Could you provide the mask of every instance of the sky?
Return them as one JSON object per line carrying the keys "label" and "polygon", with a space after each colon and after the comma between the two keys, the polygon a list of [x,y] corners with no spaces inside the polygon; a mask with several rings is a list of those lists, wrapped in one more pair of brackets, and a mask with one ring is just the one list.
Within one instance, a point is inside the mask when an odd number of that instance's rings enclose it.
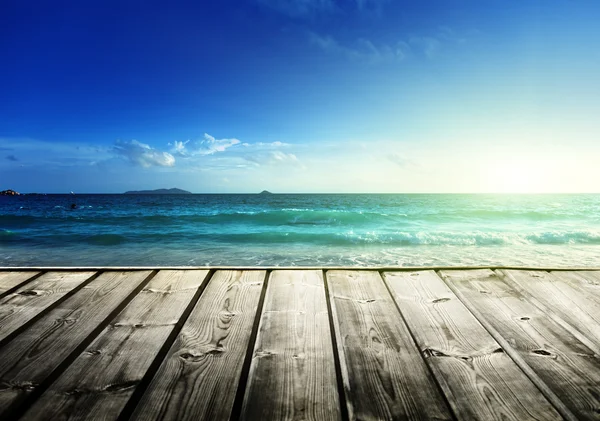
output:
{"label": "sky", "polygon": [[114,0],[67,1],[1,0],[0,13],[0,189],[46,193],[118,193],[129,190],[179,187],[197,193],[253,193],[265,190],[284,193],[368,192],[385,193],[600,192],[600,24],[600,4],[595,0],[231,0],[182,2]]}

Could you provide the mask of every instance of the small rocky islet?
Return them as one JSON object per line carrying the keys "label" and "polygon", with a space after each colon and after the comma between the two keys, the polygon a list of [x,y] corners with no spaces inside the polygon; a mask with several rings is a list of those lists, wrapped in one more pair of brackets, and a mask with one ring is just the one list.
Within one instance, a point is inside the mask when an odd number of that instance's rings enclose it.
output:
{"label": "small rocky islet", "polygon": [[9,189],[7,190],[0,191],[0,196],[19,196],[22,194],[18,192],[11,189]]}

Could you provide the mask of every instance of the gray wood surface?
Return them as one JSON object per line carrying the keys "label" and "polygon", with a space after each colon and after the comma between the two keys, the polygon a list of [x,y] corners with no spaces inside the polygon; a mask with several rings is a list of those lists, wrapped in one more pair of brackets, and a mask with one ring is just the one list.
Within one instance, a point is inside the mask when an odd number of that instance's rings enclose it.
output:
{"label": "gray wood surface", "polygon": [[218,271],[213,276],[161,366],[138,405],[132,419],[207,420],[228,420],[231,413],[263,285],[266,271]]}
{"label": "gray wood surface", "polygon": [[17,286],[37,275],[40,271],[2,271],[0,274],[0,295]]}
{"label": "gray wood surface", "polygon": [[30,282],[21,287],[14,292],[0,299],[0,341],[4,339],[9,335],[32,319],[96,273],[94,272],[71,272],[63,271],[61,272],[49,272]]}
{"label": "gray wood surface", "polygon": [[549,273],[541,271],[506,271],[496,271],[499,276],[516,289],[557,323],[566,329],[583,343],[600,356],[600,289],[595,294],[572,285],[577,281],[567,273]]}
{"label": "gray wood surface", "polygon": [[579,294],[584,296],[598,305],[600,305],[600,271],[551,271],[552,274],[559,277],[563,282],[567,284]]}
{"label": "gray wood surface", "polygon": [[313,270],[301,271],[272,271],[270,277],[249,375],[241,418],[245,420],[308,420],[323,421],[340,419],[340,408],[326,298],[322,271]]}
{"label": "gray wood surface", "polygon": [[421,351],[430,365],[449,402],[458,418],[468,420],[558,420],[562,418],[536,387],[434,271],[413,272],[385,272],[383,275]]}
{"label": "gray wood surface", "polygon": [[151,271],[130,271],[126,272],[107,272],[102,274],[75,294],[54,308],[6,345],[0,349],[0,420],[3,412],[35,390],[50,374],[54,370],[100,325],[103,320],[111,314],[136,287],[151,274]]}
{"label": "gray wood surface", "polygon": [[579,340],[569,331],[557,323],[543,311],[530,302],[527,296],[520,293],[491,270],[475,270],[471,271],[442,271],[441,275],[453,287],[506,341],[518,355],[579,420],[598,420],[600,412],[600,393],[598,393],[600,382],[600,360],[594,352]]}
{"label": "gray wood surface", "polygon": [[327,271],[326,275],[329,288],[334,324],[349,415],[351,420],[449,420],[453,419],[442,395],[423,359],[379,273],[370,271]]}
{"label": "gray wood surface", "polygon": [[208,270],[200,271],[172,271],[168,270],[159,272],[150,282],[104,330],[35,403],[23,416],[28,420],[53,420],[58,418],[72,420],[93,420],[116,419],[126,404],[186,308],[208,274]]}

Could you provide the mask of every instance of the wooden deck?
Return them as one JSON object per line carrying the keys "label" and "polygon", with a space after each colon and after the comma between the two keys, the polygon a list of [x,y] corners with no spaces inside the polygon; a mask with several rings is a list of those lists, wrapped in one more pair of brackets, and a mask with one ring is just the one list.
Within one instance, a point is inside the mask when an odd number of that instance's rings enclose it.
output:
{"label": "wooden deck", "polygon": [[67,419],[138,420],[426,420],[600,420],[600,270],[452,269],[448,270],[266,269],[94,269],[0,269],[0,419],[49,420]]}

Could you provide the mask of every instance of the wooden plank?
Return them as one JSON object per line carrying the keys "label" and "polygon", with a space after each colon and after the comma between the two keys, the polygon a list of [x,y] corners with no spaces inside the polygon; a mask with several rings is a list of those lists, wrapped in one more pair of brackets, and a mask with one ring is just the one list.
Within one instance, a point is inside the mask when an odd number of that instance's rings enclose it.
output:
{"label": "wooden plank", "polygon": [[232,409],[266,274],[266,271],[218,271],[213,276],[146,392],[140,400],[132,419],[213,420],[228,420]]}
{"label": "wooden plank", "polygon": [[40,273],[39,271],[0,271],[0,295],[1,295],[25,282]]}
{"label": "wooden plank", "polygon": [[349,417],[353,420],[408,420],[425,419],[448,420],[453,418],[434,380],[398,311],[379,274],[371,271],[328,271],[326,275],[330,295],[332,312]]}
{"label": "wooden plank", "polygon": [[458,419],[479,420],[558,420],[563,419],[526,375],[521,370],[434,271],[413,272],[387,272],[383,275],[421,351],[425,356]]}
{"label": "wooden plank", "polygon": [[241,419],[248,420],[340,420],[340,409],[328,312],[322,271],[311,270],[303,271],[291,271],[281,270],[272,272],[270,276],[247,385]]}
{"label": "wooden plank", "polygon": [[442,276],[462,300],[469,303],[481,318],[506,341],[505,349],[510,346],[515,352],[515,357],[524,370],[529,370],[542,381],[537,387],[548,388],[553,394],[553,405],[564,404],[572,416],[561,412],[561,415],[574,419],[587,420],[597,420],[600,412],[600,395],[597,388],[600,383],[600,360],[597,355],[568,331],[554,321],[543,311],[530,302],[527,298],[501,279],[492,270],[479,270],[475,271],[442,271]]}
{"label": "wooden plank", "polygon": [[593,301],[596,305],[600,305],[600,271],[553,271],[552,274],[559,277],[561,281],[567,284],[580,295],[585,297],[589,300]]}
{"label": "wooden plank", "polygon": [[0,299],[0,341],[28,322],[54,303],[95,274],[95,272],[62,272],[49,272],[19,288],[14,292]]}
{"label": "wooden plank", "polygon": [[186,308],[208,274],[208,271],[161,271],[150,282],[104,330],[35,403],[25,414],[24,418],[30,420],[52,419],[75,420],[82,419],[89,420],[116,419],[126,404]]}
{"label": "wooden plank", "polygon": [[42,317],[0,350],[0,418],[9,411],[13,411],[22,400],[34,392],[65,359],[124,301],[152,272],[148,271],[136,271],[132,272],[110,272],[104,273]]}
{"label": "wooden plank", "polygon": [[497,271],[498,276],[510,284],[520,293],[556,322],[566,329],[588,347],[600,356],[600,294],[596,296],[573,286],[574,278],[567,273],[549,273],[541,271],[516,271]]}

